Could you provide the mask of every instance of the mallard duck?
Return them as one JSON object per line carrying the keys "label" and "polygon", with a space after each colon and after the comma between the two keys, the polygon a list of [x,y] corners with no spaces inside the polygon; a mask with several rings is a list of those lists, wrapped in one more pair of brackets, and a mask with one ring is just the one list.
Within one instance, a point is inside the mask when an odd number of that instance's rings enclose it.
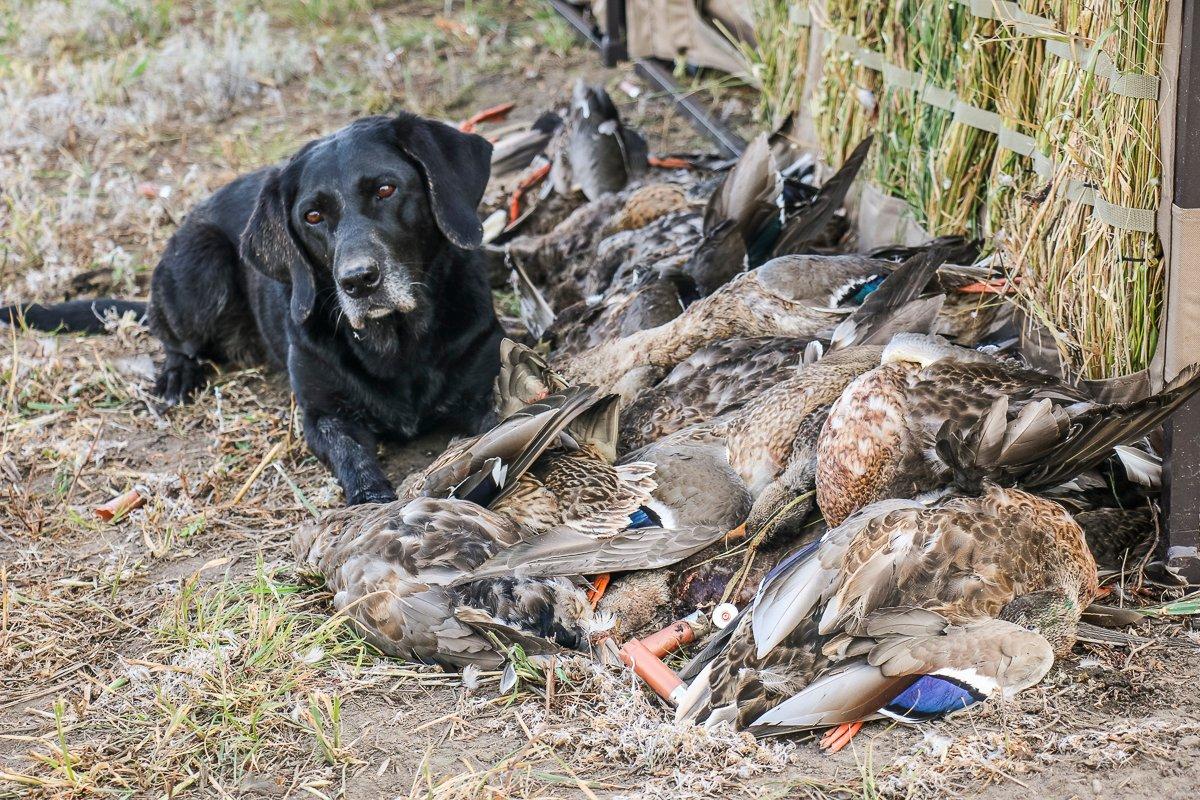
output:
{"label": "mallard duck", "polygon": [[586,646],[591,607],[582,587],[565,578],[485,581],[452,585],[489,557],[527,534],[509,518],[464,500],[423,497],[380,505],[365,505],[327,512],[318,523],[302,529],[293,542],[299,561],[321,572],[334,596],[333,607],[348,614],[366,638],[382,651],[399,658],[459,667],[471,665],[493,669],[504,662],[504,645],[518,643],[530,654]]}
{"label": "mallard duck", "polygon": [[621,446],[628,451],[689,425],[711,419],[746,402],[791,376],[793,371],[817,360],[828,346],[832,350],[870,343],[886,343],[896,331],[928,331],[938,321],[944,298],[941,294],[919,299],[935,276],[947,251],[935,247],[920,253],[887,274],[863,280],[856,290],[841,292],[838,301],[852,310],[825,341],[793,337],[750,337],[721,341],[700,349],[675,367],[663,381],[639,393],[621,412]]}
{"label": "mallard duck", "polygon": [[[530,243],[514,242],[508,250],[514,262],[530,280],[520,288],[524,294],[538,293],[559,317],[551,336],[561,356],[606,340],[616,330],[625,334],[668,321],[698,297],[710,294],[747,266],[747,250],[769,253],[777,240],[786,239],[795,250],[803,244],[796,231],[810,238],[821,232],[840,205],[861,161],[849,161],[827,184],[796,202],[794,187],[807,185],[780,176],[764,136],[749,146],[708,197],[703,209],[682,185],[658,182],[623,192],[624,204],[607,222],[596,214],[585,217],[601,227],[600,235],[591,237],[594,248],[573,251],[572,258],[549,261],[544,256],[553,255],[542,242],[532,253]],[[579,215],[570,224],[564,223],[562,233],[572,240],[585,215]],[[632,313],[626,311],[631,302],[642,310]],[[750,264],[755,267],[764,259],[756,257]],[[548,326],[538,321],[538,331]]]}
{"label": "mallard duck", "polygon": [[[519,268],[553,311],[564,317],[579,316],[583,307],[600,303],[618,273],[623,280],[632,277],[637,267],[646,267],[661,259],[690,253],[699,237],[700,220],[698,211],[677,208],[673,202],[656,203],[671,194],[657,191],[665,184],[651,184],[634,190],[605,196],[578,209],[552,231],[540,237],[524,237],[508,243],[507,254],[514,268]],[[649,199],[642,190],[653,190]],[[645,223],[633,228],[634,221]]]}
{"label": "mallard duck", "polygon": [[985,477],[1010,485],[1017,482],[1028,488],[1053,486],[1106,459],[1114,446],[1138,440],[1200,388],[1200,376],[1194,374],[1169,390],[1130,404],[1101,404],[1092,400],[1086,391],[1012,361],[949,344],[942,337],[901,334],[884,349],[880,366],[854,380],[835,404],[821,432],[818,449],[817,498],[823,512],[833,525],[869,502],[890,497],[911,497],[955,483],[967,487]]}
{"label": "mallard duck", "polygon": [[619,449],[623,452],[634,450],[683,428],[712,419],[753,397],[783,379],[797,366],[815,362],[823,352],[820,342],[793,337],[744,337],[717,342],[702,348],[674,367],[661,382],[641,392],[621,411]]}
{"label": "mallard duck", "polygon": [[[495,664],[503,657],[492,638],[531,647],[580,647],[591,615],[583,575],[622,570],[661,568],[701,550],[723,535],[728,520],[746,512],[748,498],[734,480],[722,480],[721,470],[700,468],[686,458],[615,462],[616,418],[614,398],[598,398],[592,387],[560,387],[561,380],[531,351],[509,342],[504,347],[496,411],[501,421],[486,434],[457,442],[406,487],[401,501],[331,514],[297,536],[296,546],[301,559],[320,570],[335,592],[335,607],[346,610],[372,640],[389,654],[452,665]],[[518,396],[534,401],[514,412]]]}
{"label": "mallard duck", "polygon": [[591,201],[605,194],[620,191],[631,181],[645,174],[648,167],[648,150],[645,140],[633,130],[623,125],[615,105],[603,86],[587,84],[582,78],[574,85],[570,109],[555,146],[551,179],[559,194],[568,195],[578,189]]}
{"label": "mallard duck", "polygon": [[634,278],[615,286],[594,302],[579,302],[555,316],[554,322],[543,332],[542,339],[552,346],[557,361],[610,341],[670,322],[681,314],[685,307],[685,298],[692,289],[690,282],[678,269],[679,260],[668,258],[649,265]]}
{"label": "mallard duck", "polygon": [[704,346],[720,340],[743,337],[784,335],[812,339],[819,333],[832,328],[851,311],[837,306],[836,301],[846,289],[886,274],[893,265],[853,256],[785,256],[742,274],[711,295],[693,303],[680,316],[663,325],[593,347],[571,359],[555,359],[552,363],[571,381],[592,384],[621,395],[623,402],[629,402],[640,390],[657,383],[663,374]]}
{"label": "mallard duck", "polygon": [[588,575],[658,569],[672,565],[722,539],[731,526],[744,517],[750,506],[750,494],[729,464],[723,441],[702,430],[648,447],[621,460],[617,469],[645,471],[655,484],[623,530],[609,530],[585,539],[562,525],[505,550],[472,574],[486,578],[499,575],[538,576]]}
{"label": "mallard duck", "polygon": [[1055,661],[1071,649],[1079,616],[1097,592],[1097,570],[1079,525],[1058,504],[1018,490],[987,486],[981,496],[943,499],[929,506],[913,500],[887,500],[861,509],[822,539],[781,562],[762,583],[753,604],[683,674],[695,677],[677,711],[680,719],[709,722],[732,721],[758,735],[774,735],[842,725],[826,742],[836,750],[867,720],[886,717],[912,723],[941,716],[995,695],[1010,696],[1039,682]]}

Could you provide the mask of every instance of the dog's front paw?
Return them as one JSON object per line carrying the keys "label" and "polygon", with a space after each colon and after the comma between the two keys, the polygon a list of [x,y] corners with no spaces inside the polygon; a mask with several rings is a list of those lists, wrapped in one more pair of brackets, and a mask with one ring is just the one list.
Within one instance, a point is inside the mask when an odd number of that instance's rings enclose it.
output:
{"label": "dog's front paw", "polygon": [[207,366],[196,359],[173,353],[169,353],[158,376],[155,387],[155,394],[160,397],[166,406],[174,406],[189,401],[196,393],[204,388],[208,382],[209,370]]}
{"label": "dog's front paw", "polygon": [[389,486],[384,487],[364,487],[347,494],[347,505],[351,506],[372,503],[389,503],[397,500],[397,493]]}

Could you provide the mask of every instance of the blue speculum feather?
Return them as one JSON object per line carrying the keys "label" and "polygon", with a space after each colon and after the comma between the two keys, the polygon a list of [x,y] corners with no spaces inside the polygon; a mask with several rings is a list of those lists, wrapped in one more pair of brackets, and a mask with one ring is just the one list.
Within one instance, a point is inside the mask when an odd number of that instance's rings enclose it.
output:
{"label": "blue speculum feather", "polygon": [[918,721],[934,719],[969,706],[984,699],[984,695],[965,683],[945,676],[924,675],[916,680],[884,707],[887,712],[908,721]]}
{"label": "blue speculum feather", "polygon": [[644,507],[640,507],[629,516],[630,522],[626,529],[634,529],[661,526],[661,519],[651,510]]}
{"label": "blue speculum feather", "polygon": [[868,281],[859,287],[848,300],[854,304],[861,305],[871,293],[878,289],[885,279],[885,276],[878,276]]}

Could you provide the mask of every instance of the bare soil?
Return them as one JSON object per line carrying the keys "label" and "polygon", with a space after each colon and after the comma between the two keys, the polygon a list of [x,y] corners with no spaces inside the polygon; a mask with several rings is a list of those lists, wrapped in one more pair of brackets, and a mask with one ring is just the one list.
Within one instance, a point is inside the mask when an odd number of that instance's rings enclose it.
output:
{"label": "bare soil", "polygon": [[[3,329],[0,350],[0,796],[533,797],[1192,797],[1200,745],[1200,639],[1185,620],[1146,621],[1136,631],[1152,640],[1134,649],[1082,646],[1040,686],[1009,706],[996,705],[916,729],[870,724],[845,752],[824,757],[812,741],[762,742],[728,731],[676,729],[667,710],[627,675],[576,662],[564,664],[552,685],[523,682],[517,695],[498,696],[497,675],[457,676],[376,657],[329,613],[328,595],[295,570],[289,539],[299,525],[341,502],[340,491],[298,437],[297,414],[282,379],[253,370],[227,373],[193,405],[164,413],[149,394],[157,345],[128,321],[102,337],[55,336]],[[501,101],[516,100],[515,118],[533,118],[579,76],[609,84],[628,117],[660,152],[701,146],[664,100],[645,91],[634,101],[618,85],[641,86],[627,70],[605,70],[540,3],[287,0],[218,9],[169,1],[95,2],[0,4],[0,88],[9,108],[0,124],[0,298],[5,302],[109,293],[143,296],[156,254],[190,204],[235,174],[280,158],[300,143],[364,113],[406,107],[456,120]],[[396,482],[440,452],[449,431],[385,452]],[[150,497],[146,506],[111,524],[95,519],[92,509],[136,485]],[[745,116],[746,93],[707,86],[726,111]]]}

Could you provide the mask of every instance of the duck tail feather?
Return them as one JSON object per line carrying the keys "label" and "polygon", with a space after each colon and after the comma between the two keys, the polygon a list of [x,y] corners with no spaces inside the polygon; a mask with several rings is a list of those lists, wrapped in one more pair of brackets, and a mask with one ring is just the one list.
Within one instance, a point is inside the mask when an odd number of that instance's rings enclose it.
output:
{"label": "duck tail feather", "polygon": [[510,282],[518,299],[521,321],[535,338],[540,338],[555,322],[555,312],[538,288],[530,278],[519,258],[510,250],[507,255],[511,270]]}
{"label": "duck tail feather", "polygon": [[573,420],[567,428],[567,433],[580,445],[588,445],[595,449],[608,463],[614,463],[617,458],[617,443],[619,436],[619,420],[620,414],[619,395],[611,394],[598,400],[585,411]]}
{"label": "duck tail feather", "polygon": [[[712,669],[712,663],[706,663],[697,673],[688,687],[675,712],[675,723],[698,723],[701,718],[706,716],[711,707],[712,691],[710,680]],[[732,624],[727,630],[733,629]],[[680,677],[684,677],[681,672]]]}
{"label": "duck tail feather", "polygon": [[862,661],[858,661],[828,673],[752,721],[749,727],[750,732],[759,737],[781,735],[821,727],[827,727],[871,718],[913,680],[910,676],[886,677],[881,670]]}
{"label": "duck tail feather", "polygon": [[1117,404],[1093,404],[1075,413],[1045,397],[1023,405],[1015,416],[1005,415],[1004,433],[999,448],[995,447],[997,414],[990,412],[968,430],[959,429],[951,420],[944,423],[937,436],[936,450],[962,488],[977,489],[985,481],[1035,488],[1058,485],[1093,467],[1110,455],[1114,447],[1138,441],[1165,420],[1200,390],[1200,369],[1196,369],[1166,390],[1137,401]]}

